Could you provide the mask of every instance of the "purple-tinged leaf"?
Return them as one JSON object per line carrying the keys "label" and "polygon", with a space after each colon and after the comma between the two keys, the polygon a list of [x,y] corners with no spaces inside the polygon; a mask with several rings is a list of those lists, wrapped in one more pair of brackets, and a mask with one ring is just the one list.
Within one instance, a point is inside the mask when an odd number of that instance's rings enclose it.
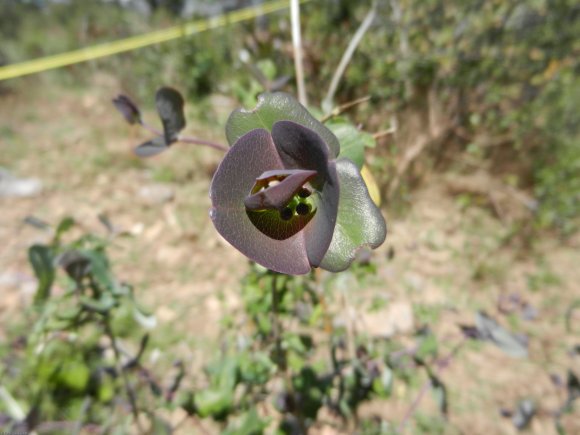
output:
{"label": "purple-tinged leaf", "polygon": [[156,106],[163,125],[165,141],[167,144],[171,144],[177,140],[180,131],[185,127],[186,123],[183,109],[184,107],[184,100],[180,93],[174,89],[167,87],[163,87],[156,92]]}
{"label": "purple-tinged leaf", "polygon": [[138,107],[128,96],[123,94],[120,94],[112,100],[113,103],[117,109],[123,116],[128,123],[131,124],[141,123],[141,115],[140,111]]}
{"label": "purple-tinged leaf", "polygon": [[169,147],[165,141],[163,137],[157,137],[144,143],[135,148],[134,152],[137,156],[142,157],[149,157],[154,156],[168,149]]}
{"label": "purple-tinged leaf", "polygon": [[78,282],[90,272],[91,263],[89,258],[79,251],[72,250],[70,251],[66,251],[57,258],[57,264],[64,269],[71,279]]}
{"label": "purple-tinged leaf", "polygon": [[470,325],[459,325],[460,328],[465,338],[476,340],[481,340],[485,339],[481,335],[477,327]]}

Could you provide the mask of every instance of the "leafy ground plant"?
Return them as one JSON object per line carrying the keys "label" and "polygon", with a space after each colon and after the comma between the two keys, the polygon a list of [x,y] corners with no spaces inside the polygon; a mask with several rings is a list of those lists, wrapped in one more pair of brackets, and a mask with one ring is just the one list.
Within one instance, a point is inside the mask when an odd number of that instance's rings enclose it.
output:
{"label": "leafy ground plant", "polygon": [[[7,413],[2,415],[3,427],[14,433],[19,431],[58,432],[77,433],[83,427],[128,429],[132,414],[143,432],[138,415],[155,403],[154,408],[169,402],[178,384],[166,389],[159,384],[141,361],[149,340],[149,331],[155,324],[155,318],[145,311],[137,301],[132,286],[115,278],[106,251],[113,233],[107,238],[85,233],[69,243],[63,240],[76,225],[72,218],[66,218],[58,224],[49,243],[32,245],[29,249],[29,261],[38,281],[38,285],[29,317],[31,321],[26,334],[15,338],[4,357],[2,400]],[[101,219],[111,231],[110,222],[102,215]],[[154,424],[155,412],[147,412]],[[29,219],[30,224],[40,225],[36,219]]]}

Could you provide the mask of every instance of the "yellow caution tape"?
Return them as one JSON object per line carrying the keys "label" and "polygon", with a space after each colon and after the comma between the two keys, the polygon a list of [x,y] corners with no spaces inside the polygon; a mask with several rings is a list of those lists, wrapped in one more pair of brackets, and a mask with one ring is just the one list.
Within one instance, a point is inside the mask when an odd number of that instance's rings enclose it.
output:
{"label": "yellow caution tape", "polygon": [[[0,81],[40,72],[129,51],[170,40],[176,39],[247,20],[288,8],[289,0],[280,0],[250,7],[207,19],[194,21],[175,26],[170,28],[111,42],[72,51],[64,53],[0,67]],[[310,0],[300,0],[301,4]]]}

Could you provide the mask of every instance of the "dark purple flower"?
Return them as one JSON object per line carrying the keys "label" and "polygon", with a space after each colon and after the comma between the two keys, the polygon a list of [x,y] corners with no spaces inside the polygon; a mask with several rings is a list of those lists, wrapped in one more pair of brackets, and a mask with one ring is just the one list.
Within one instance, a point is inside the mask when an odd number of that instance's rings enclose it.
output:
{"label": "dark purple flower", "polygon": [[[319,266],[334,271],[344,270],[349,265],[356,251],[362,245],[378,246],[384,239],[386,232],[384,220],[372,202],[356,165],[346,158],[337,158],[341,146],[335,136],[289,95],[278,93],[263,95],[254,111],[236,111],[230,117],[226,130],[231,147],[215,173],[210,190],[212,205],[210,215],[216,228],[225,239],[249,258],[274,271],[289,274],[304,274]],[[342,224],[337,226],[337,216],[343,215]],[[339,205],[340,201],[347,207],[343,210]]]}

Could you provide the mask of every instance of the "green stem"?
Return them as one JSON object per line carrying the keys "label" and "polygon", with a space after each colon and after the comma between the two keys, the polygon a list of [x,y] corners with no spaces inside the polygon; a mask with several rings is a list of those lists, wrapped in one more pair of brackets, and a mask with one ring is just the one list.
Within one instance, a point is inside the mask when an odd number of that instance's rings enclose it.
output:
{"label": "green stem", "polygon": [[279,295],[277,286],[278,282],[279,274],[274,272],[271,286],[272,308],[272,327],[274,338],[274,359],[276,364],[281,371],[286,371],[286,362],[283,354],[281,332],[281,328],[279,314]]}
{"label": "green stem", "polygon": [[119,372],[123,380],[124,387],[128,397],[135,423],[140,434],[144,434],[146,432],[141,425],[139,418],[139,413],[135,393],[131,386],[126,372],[122,366],[121,361],[121,355],[118,347],[116,338],[110,324],[110,320],[108,316],[105,316],[104,321],[104,327],[106,335],[109,337],[115,357],[115,363],[117,371]]}

